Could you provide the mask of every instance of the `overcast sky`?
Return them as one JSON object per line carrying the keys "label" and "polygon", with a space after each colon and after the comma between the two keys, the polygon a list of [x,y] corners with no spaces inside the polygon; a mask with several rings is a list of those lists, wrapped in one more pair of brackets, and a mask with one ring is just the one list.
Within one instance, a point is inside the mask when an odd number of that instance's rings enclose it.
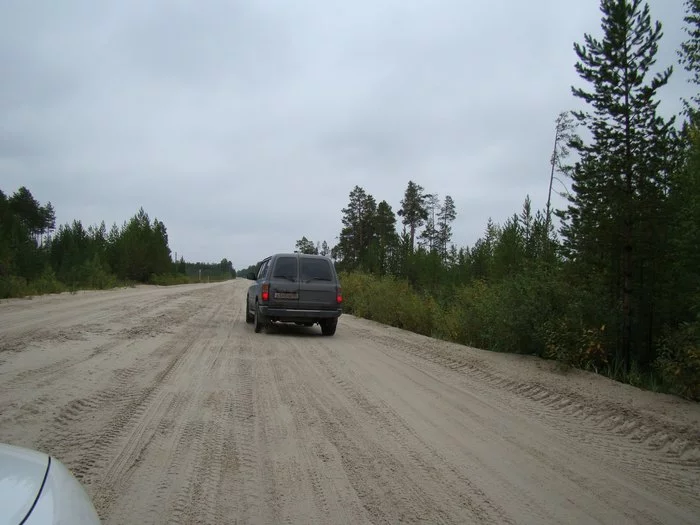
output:
{"label": "overcast sky", "polygon": [[[582,42],[584,33],[601,34],[598,0],[557,0],[469,2],[464,0],[292,1],[123,0],[112,2],[89,0],[5,0],[0,3],[0,189],[9,194],[25,184],[40,202],[52,201],[60,224],[79,218],[85,224],[124,222],[142,207],[167,225],[171,249],[191,261],[229,259],[240,269],[273,252],[291,250],[302,235],[334,245],[341,226],[341,212],[354,185],[360,185],[379,201],[385,199],[397,210],[408,180],[415,180],[429,192],[453,196],[457,209],[453,240],[458,246],[471,245],[482,233],[489,215],[498,223],[519,210],[527,193],[539,209],[545,204],[555,120],[558,112],[578,106],[569,87],[581,84],[575,72],[573,42]],[[665,35],[660,45],[659,66],[676,65],[672,82],[662,91],[662,110],[669,115],[680,110],[679,98],[690,93],[685,72],[676,63],[676,50],[684,37],[682,0],[652,0],[652,17],[663,22]]]}

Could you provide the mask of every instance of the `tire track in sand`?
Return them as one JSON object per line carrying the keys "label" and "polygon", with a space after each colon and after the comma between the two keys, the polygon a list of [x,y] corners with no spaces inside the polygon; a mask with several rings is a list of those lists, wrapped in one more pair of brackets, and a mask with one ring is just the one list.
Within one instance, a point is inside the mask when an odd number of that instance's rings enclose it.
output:
{"label": "tire track in sand", "polygon": [[[510,517],[476,485],[468,478],[447,467],[448,463],[436,455],[413,431],[403,418],[363,386],[352,368],[345,365],[338,355],[332,361],[324,350],[325,345],[315,345],[298,352],[306,369],[316,368],[319,375],[314,384],[327,383],[331,398],[322,399],[317,388],[312,391],[316,406],[325,407],[325,420],[334,415],[340,422],[326,427],[332,437],[331,442],[342,450],[354,441],[349,429],[355,429],[367,442],[355,448],[353,454],[341,453],[347,464],[345,470],[359,476],[352,481],[366,494],[367,477],[382,478],[381,491],[374,491],[364,507],[372,513],[372,519],[393,522],[398,514],[402,520],[435,523],[456,523],[451,516],[460,515],[482,523],[512,523]],[[355,463],[366,464],[371,457],[369,463],[377,472],[370,477],[359,471]],[[329,407],[344,404],[343,412]],[[375,499],[384,492],[381,504]],[[352,454],[365,455],[364,459],[355,458]],[[439,495],[441,499],[432,499]]]}
{"label": "tire track in sand", "polygon": [[[99,459],[90,462],[99,466],[99,473],[90,467],[84,474],[85,479],[100,476],[94,492],[93,500],[101,515],[108,516],[111,507],[127,487],[134,469],[158,435],[158,429],[166,422],[172,420],[172,416],[166,408],[173,393],[166,390],[169,384],[184,386],[189,384],[186,371],[197,362],[209,342],[209,338],[202,338],[202,331],[194,329],[205,324],[210,319],[218,316],[225,305],[214,303],[203,310],[200,315],[188,323],[185,338],[178,334],[168,343],[153,354],[170,354],[171,356],[164,369],[159,372],[147,387],[141,390],[137,396],[122,409],[96,441],[92,448]],[[200,421],[194,426],[192,447],[200,447],[204,431],[204,424]],[[110,458],[107,450],[116,448],[119,452]],[[175,504],[175,512],[181,507]],[[123,441],[121,445],[115,445],[119,441]]]}
{"label": "tire track in sand", "polygon": [[[615,465],[642,486],[652,484],[656,493],[664,494],[664,499],[692,506],[700,489],[700,433],[685,427],[670,427],[648,416],[643,416],[631,409],[579,396],[570,392],[560,391],[498,374],[463,350],[458,354],[448,351],[453,346],[427,338],[425,345],[413,340],[423,338],[414,334],[402,333],[395,337],[381,333],[371,333],[369,337],[378,344],[379,350],[422,373],[427,373],[447,385],[454,385],[494,406],[509,407],[514,414],[527,414],[528,418],[541,422],[577,445],[578,452],[587,454],[593,462],[600,462],[603,456],[605,465]],[[590,485],[589,490],[595,493],[595,487]],[[533,449],[533,454],[544,457]]]}

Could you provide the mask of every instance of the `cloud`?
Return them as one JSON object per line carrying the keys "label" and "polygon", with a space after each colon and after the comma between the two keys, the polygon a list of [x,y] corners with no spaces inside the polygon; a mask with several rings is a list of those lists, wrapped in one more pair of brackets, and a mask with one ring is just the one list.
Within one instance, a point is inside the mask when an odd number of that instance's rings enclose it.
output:
{"label": "cloud", "polygon": [[[71,0],[63,2],[5,2],[0,9],[0,179],[5,193],[26,184],[39,200],[53,202],[59,222],[123,222],[143,206],[150,215],[166,222],[172,249],[192,260],[230,259],[241,268],[276,250],[290,250],[302,235],[332,244],[341,227],[341,211],[356,183],[397,210],[408,179],[421,183],[427,191],[452,195],[458,207],[453,240],[459,245],[472,244],[483,231],[489,215],[499,222],[518,211],[527,193],[538,208],[545,204],[555,117],[578,103],[571,95],[570,85],[580,83],[574,70],[573,41],[582,41],[584,33],[600,34],[600,16],[596,2],[564,1],[467,3],[454,0],[333,3],[325,2],[124,1],[110,4]],[[659,65],[676,63],[675,51],[682,40],[682,5],[656,0],[651,3],[653,17],[663,20],[666,35],[660,49]],[[690,91],[678,66],[671,85],[664,89],[662,108],[669,114],[679,109],[679,98]]]}

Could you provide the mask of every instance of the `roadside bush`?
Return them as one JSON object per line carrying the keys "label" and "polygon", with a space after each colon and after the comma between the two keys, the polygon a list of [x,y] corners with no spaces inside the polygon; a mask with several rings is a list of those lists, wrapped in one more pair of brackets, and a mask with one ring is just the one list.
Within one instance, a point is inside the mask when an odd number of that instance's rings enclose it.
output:
{"label": "roadside bush", "polygon": [[0,298],[4,298],[23,297],[30,294],[26,279],[21,277],[12,275],[0,277]]}
{"label": "roadside bush", "polygon": [[79,287],[93,289],[106,289],[116,287],[118,283],[116,276],[110,273],[106,267],[100,261],[99,257],[96,254],[91,260],[83,264],[80,268],[78,276],[78,282],[76,283]]}
{"label": "roadside bush", "polygon": [[437,308],[434,318],[434,337],[453,342],[462,342],[461,333],[462,335],[462,328],[460,320],[460,313],[458,309],[453,306],[445,306],[441,307],[437,304]]}
{"label": "roadside bush", "polygon": [[604,295],[596,282],[586,283],[582,286],[570,286],[562,275],[553,295],[559,295],[551,304],[548,317],[543,319],[536,331],[543,345],[543,357],[557,360],[569,366],[617,377],[622,367],[622,360],[615,360],[609,349],[613,348],[616,334],[608,328],[619,326],[619,309],[601,300]]}
{"label": "roadside bush", "polygon": [[454,299],[447,313],[447,327],[454,336],[452,340],[466,345],[483,348],[487,348],[489,344],[489,336],[486,311],[491,301],[490,296],[490,290],[486,282],[482,280],[475,280],[471,284],[456,288]]}
{"label": "roadside bush", "polygon": [[28,287],[31,291],[31,293],[37,295],[59,293],[66,291],[66,286],[58,280],[55,273],[51,267],[47,266],[39,278],[34,281],[32,281]]}
{"label": "roadside bush", "polygon": [[339,276],[343,291],[343,310],[348,313],[356,316],[366,318],[368,314],[369,309],[367,302],[370,293],[369,288],[372,287],[376,278],[367,274],[353,273],[341,273]]}
{"label": "roadside bush", "polygon": [[179,273],[167,273],[163,274],[153,274],[149,275],[148,284],[163,286],[199,283],[199,282],[206,283],[222,282],[224,281],[234,279],[230,274],[208,275],[202,275],[201,282],[198,275],[187,275]]}
{"label": "roadside bush", "polygon": [[110,270],[109,266],[100,258],[98,254],[94,254],[92,257],[81,263],[74,266],[65,267],[58,271],[58,280],[63,283],[71,290],[88,289],[106,289],[118,286],[119,282],[117,278]]}
{"label": "roadside bush", "polygon": [[29,296],[64,292],[67,288],[64,284],[57,280],[55,273],[50,267],[46,267],[43,273],[36,279],[29,281],[23,277],[13,276],[6,276],[0,277],[0,298],[16,298]]}
{"label": "roadside bush", "polygon": [[188,284],[192,282],[192,280],[189,276],[181,274],[152,274],[149,279],[149,283],[152,284],[162,286],[185,284]]}
{"label": "roadside bush", "polygon": [[654,364],[661,375],[664,383],[670,391],[689,399],[700,401],[700,315],[695,321],[683,324],[676,330],[662,340],[659,349],[659,356]]}
{"label": "roadside bush", "polygon": [[573,367],[597,372],[609,367],[609,363],[605,345],[605,324],[598,327],[588,327],[582,324],[572,325],[570,319],[562,318],[546,322],[541,330],[545,343],[543,357],[554,359]]}
{"label": "roadside bush", "polygon": [[487,325],[496,327],[497,331],[491,335],[493,350],[542,356],[545,349],[545,340],[542,336],[541,328],[546,322],[559,314],[566,303],[567,290],[560,283],[545,273],[531,271],[509,276],[494,286],[491,305],[487,312],[493,317],[487,318]]}
{"label": "roadside bush", "polygon": [[484,280],[476,280],[466,285],[454,288],[445,287],[440,295],[440,301],[431,295],[418,293],[407,281],[388,276],[380,278],[372,275],[356,273],[346,273],[341,276],[345,299],[344,311],[354,315],[404,329],[454,342],[495,351],[525,353],[542,355],[546,346],[541,326],[560,309],[565,294],[557,284],[539,276],[530,277],[522,275],[513,276],[496,283],[489,283]]}
{"label": "roadside bush", "polygon": [[365,313],[364,317],[382,323],[393,326],[400,326],[403,324],[401,310],[405,306],[407,295],[405,289],[401,289],[400,283],[391,278],[373,278],[366,282],[366,286],[362,303],[365,309]]}
{"label": "roadside bush", "polygon": [[[433,336],[434,321],[439,307],[436,302],[432,297],[419,295],[412,290],[408,282],[396,280],[392,280],[397,293],[398,317],[397,323],[394,326],[415,332],[424,335]],[[386,291],[391,294],[391,289]]]}
{"label": "roadside bush", "polygon": [[343,310],[350,314],[425,335],[433,335],[435,319],[440,313],[439,305],[433,298],[420,295],[412,289],[407,281],[389,277],[381,278],[366,274],[354,273],[342,273],[340,278],[343,289],[344,301]]}

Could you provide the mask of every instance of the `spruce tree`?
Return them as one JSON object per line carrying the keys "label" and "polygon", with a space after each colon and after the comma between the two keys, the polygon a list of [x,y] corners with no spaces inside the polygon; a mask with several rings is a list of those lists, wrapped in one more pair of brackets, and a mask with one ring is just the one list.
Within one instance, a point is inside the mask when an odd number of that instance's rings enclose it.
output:
{"label": "spruce tree", "polygon": [[645,253],[641,250],[647,243],[644,234],[655,218],[666,190],[673,120],[665,120],[657,115],[657,91],[668,82],[672,70],[671,66],[649,79],[662,34],[660,22],[652,23],[648,5],[640,0],[601,0],[603,38],[599,40],[586,33],[583,44],[573,44],[579,60],[575,70],[589,85],[589,89],[572,87],[573,94],[588,104],[593,109],[572,112],[577,121],[589,130],[591,141],[574,140],[571,145],[579,154],[579,160],[570,170],[574,195],[569,197],[569,207],[563,215],[565,222],[562,230],[569,256],[578,262],[589,262],[589,269],[603,273],[612,292],[611,305],[620,305],[620,328],[617,348],[619,361],[626,369],[630,367],[633,330],[638,321],[634,307],[635,284],[641,285],[635,271]]}

